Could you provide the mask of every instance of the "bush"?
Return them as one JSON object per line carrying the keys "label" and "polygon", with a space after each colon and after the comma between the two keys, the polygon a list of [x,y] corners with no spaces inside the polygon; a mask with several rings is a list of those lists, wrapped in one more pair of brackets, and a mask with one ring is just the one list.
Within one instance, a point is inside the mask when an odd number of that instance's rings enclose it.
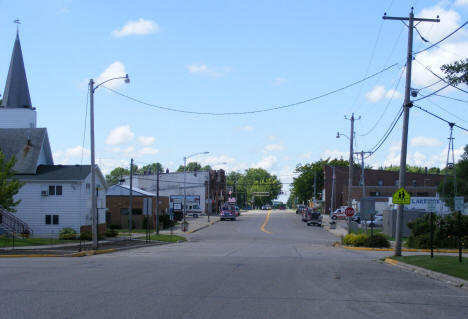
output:
{"label": "bush", "polygon": [[349,234],[342,238],[342,244],[351,246],[360,247],[386,247],[386,248],[390,247],[390,243],[384,235],[380,233],[375,234],[372,238],[370,235],[364,234]]}
{"label": "bush", "polygon": [[369,247],[384,248],[388,248],[390,247],[390,243],[387,239],[385,235],[381,233],[377,233],[372,236],[366,236],[366,238],[364,242],[364,246]]}
{"label": "bush", "polygon": [[[81,232],[80,236],[80,240],[88,240],[88,241],[92,240],[92,235],[91,231],[84,231],[82,232]],[[104,239],[103,238],[102,234],[98,233],[98,240]]]}
{"label": "bush", "polygon": [[77,233],[73,228],[69,227],[64,227],[66,228],[62,228],[59,234],[59,239],[64,240],[72,240],[76,239],[77,235]]}
{"label": "bush", "polygon": [[122,229],[121,225],[119,224],[110,224],[108,228],[112,230],[121,229]]}
{"label": "bush", "polygon": [[175,225],[175,221],[171,221],[170,218],[170,216],[165,214],[166,215],[160,215],[159,218],[159,225],[160,229],[166,229],[174,226]]}
{"label": "bush", "polygon": [[118,231],[114,229],[108,229],[105,233],[105,237],[116,237],[118,235]]}

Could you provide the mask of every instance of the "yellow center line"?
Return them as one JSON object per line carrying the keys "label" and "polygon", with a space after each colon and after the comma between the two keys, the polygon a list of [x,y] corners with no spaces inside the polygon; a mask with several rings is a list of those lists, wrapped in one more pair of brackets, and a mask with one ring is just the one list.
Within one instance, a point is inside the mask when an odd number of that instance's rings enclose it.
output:
{"label": "yellow center line", "polygon": [[269,233],[267,234],[271,234],[273,233],[265,229],[265,227],[268,223],[270,217],[271,211],[270,209],[267,214],[264,222],[260,228],[262,232]]}

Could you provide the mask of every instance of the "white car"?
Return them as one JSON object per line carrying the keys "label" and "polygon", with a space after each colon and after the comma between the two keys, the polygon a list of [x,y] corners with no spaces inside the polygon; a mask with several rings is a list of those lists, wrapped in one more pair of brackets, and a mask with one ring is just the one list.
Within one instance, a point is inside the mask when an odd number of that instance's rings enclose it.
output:
{"label": "white car", "polygon": [[377,215],[374,217],[374,221],[369,221],[371,220],[366,221],[367,225],[370,226],[373,224],[373,227],[382,227],[383,225],[383,216],[379,215]]}
{"label": "white car", "polygon": [[330,218],[333,220],[344,218],[346,218],[345,210],[340,208],[330,214]]}

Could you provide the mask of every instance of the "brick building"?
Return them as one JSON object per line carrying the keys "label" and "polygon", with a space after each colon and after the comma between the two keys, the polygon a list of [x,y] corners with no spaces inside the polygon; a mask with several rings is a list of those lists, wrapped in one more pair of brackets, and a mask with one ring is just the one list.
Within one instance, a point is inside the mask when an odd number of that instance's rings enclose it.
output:
{"label": "brick building", "polygon": [[[127,185],[119,185],[117,184],[109,187],[106,197],[106,202],[108,210],[106,214],[106,225],[114,224],[119,225],[123,228],[128,228],[128,224],[129,200],[130,190]],[[144,227],[143,203],[145,198],[152,198],[152,218],[149,226],[154,229],[156,218],[156,195],[152,193],[136,188],[132,188],[132,224],[134,229],[140,229]],[[161,215],[168,212],[169,202],[169,198],[166,196],[159,196],[159,214]]]}
{"label": "brick building", "polygon": [[[359,201],[362,197],[373,197],[378,201],[387,201],[398,188],[399,182],[399,172],[382,170],[365,169],[365,194],[363,195],[363,187],[361,181],[361,168],[353,168],[353,178],[351,192],[353,200]],[[325,201],[325,212],[329,212],[332,207],[336,209],[347,204],[348,190],[348,177],[349,167],[335,167],[334,205],[332,203],[333,167],[329,166],[324,166],[324,184],[323,197]],[[406,184],[405,189],[409,192],[411,196],[424,197],[436,196],[437,191],[437,187],[444,177],[443,175],[422,173],[406,173]]]}

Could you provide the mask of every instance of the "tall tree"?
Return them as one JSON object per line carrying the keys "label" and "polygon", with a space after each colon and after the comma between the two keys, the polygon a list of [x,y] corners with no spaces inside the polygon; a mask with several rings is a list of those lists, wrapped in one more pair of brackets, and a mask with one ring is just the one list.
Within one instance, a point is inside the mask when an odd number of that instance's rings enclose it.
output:
{"label": "tall tree", "polygon": [[143,174],[146,172],[151,172],[151,174],[155,174],[159,167],[159,171],[162,172],[163,170],[163,166],[161,163],[157,162],[154,163],[145,165],[142,167],[138,169],[137,173],[139,174]]}
{"label": "tall tree", "polygon": [[7,162],[2,151],[0,151],[0,208],[13,212],[17,210],[13,208],[18,205],[21,201],[21,200],[14,201],[14,197],[19,191],[22,186],[21,182],[14,178],[15,173],[13,170],[15,163],[15,158],[13,155]]}
{"label": "tall tree", "polygon": [[456,61],[452,64],[448,64],[441,66],[441,70],[445,73],[448,80],[451,84],[455,85],[462,84],[460,83],[468,84],[468,58],[464,60],[462,58],[460,61]]}
{"label": "tall tree", "polygon": [[106,181],[108,185],[111,185],[118,184],[123,175],[124,176],[125,176],[130,174],[130,170],[126,168],[118,167],[114,169],[107,175],[106,176]]}
{"label": "tall tree", "polygon": [[[186,165],[186,171],[190,171],[192,172],[197,171],[201,171],[202,169],[202,165],[197,162],[191,162]],[[182,165],[181,164],[177,170],[177,172],[183,172],[184,170],[184,166]]]}

